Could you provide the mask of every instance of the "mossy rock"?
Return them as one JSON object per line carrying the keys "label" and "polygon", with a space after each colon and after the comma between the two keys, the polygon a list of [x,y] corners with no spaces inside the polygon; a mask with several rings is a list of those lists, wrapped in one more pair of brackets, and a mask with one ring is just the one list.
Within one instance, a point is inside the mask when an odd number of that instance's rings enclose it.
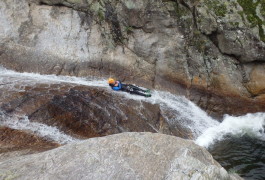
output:
{"label": "mossy rock", "polygon": [[206,0],[204,2],[209,9],[213,11],[216,15],[221,17],[225,17],[227,12],[227,5],[221,1],[220,3],[220,1]]}
{"label": "mossy rock", "polygon": [[265,0],[255,0],[257,1],[249,0],[236,0],[243,9],[243,12],[239,12],[241,15],[243,19],[245,19],[243,15],[245,14],[247,19],[251,26],[251,28],[258,27],[259,29],[259,35],[261,39],[261,40],[265,42],[265,33],[263,27],[261,27],[265,25],[265,21],[258,16],[257,13],[257,8],[260,7],[260,14],[265,17]]}
{"label": "mossy rock", "polygon": [[186,16],[190,14],[190,10],[178,3],[175,3],[175,10],[178,17]]}

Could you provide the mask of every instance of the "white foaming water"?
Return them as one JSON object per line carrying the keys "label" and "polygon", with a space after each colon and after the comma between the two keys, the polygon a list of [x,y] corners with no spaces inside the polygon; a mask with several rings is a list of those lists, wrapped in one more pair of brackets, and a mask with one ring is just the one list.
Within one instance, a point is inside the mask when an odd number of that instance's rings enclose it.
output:
{"label": "white foaming water", "polygon": [[201,109],[192,102],[182,96],[177,96],[172,94],[168,92],[158,91],[154,91],[152,92],[152,96],[151,98],[147,98],[140,96],[135,95],[131,95],[127,93],[123,94],[128,98],[136,100],[145,101],[154,104],[159,104],[160,106],[163,117],[171,124],[171,126],[177,125],[181,125],[183,127],[187,128],[193,132],[194,137],[197,137],[208,128],[214,126],[218,125],[218,121],[215,120],[209,116],[208,116],[206,112]]}
{"label": "white foaming water", "polygon": [[253,114],[247,114],[243,116],[235,117],[227,115],[225,116],[223,121],[217,125],[213,127],[208,128],[204,133],[197,138],[196,143],[201,146],[208,147],[212,144],[223,139],[227,136],[240,137],[244,135],[247,135],[251,137],[257,138],[263,141],[265,141],[265,113],[257,113]]}
{"label": "white foaming water", "polygon": [[[248,114],[244,116],[237,117],[227,116],[224,117],[224,121],[221,123],[207,115],[207,113],[202,110],[197,106],[186,98],[181,96],[177,96],[167,92],[157,91],[152,91],[152,98],[146,98],[141,96],[133,95],[123,92],[117,92],[113,91],[112,93],[116,95],[120,95],[130,99],[141,101],[145,101],[153,104],[157,104],[160,106],[163,117],[169,122],[172,127],[181,125],[181,126],[189,129],[193,132],[194,138],[197,138],[196,143],[202,146],[208,147],[211,144],[223,138],[227,135],[236,135],[240,136],[244,134],[248,134],[256,137],[260,139],[264,139],[264,119],[265,113]],[[109,89],[108,85],[104,79],[92,78],[87,78],[68,76],[43,75],[32,73],[20,73],[5,69],[0,67],[0,85],[2,84],[12,90],[23,91],[23,89],[16,84],[32,85],[40,83],[43,84],[55,84],[66,83],[89,86],[94,86]],[[48,127],[44,128],[47,125],[31,122],[30,123],[25,116],[24,121],[14,121],[15,126],[22,129],[28,127],[27,130],[32,129],[43,136],[50,131],[53,136],[49,136],[59,142],[68,142],[67,138],[70,138],[69,142],[73,140],[68,136],[65,137],[66,140],[60,140],[64,135],[53,127]],[[23,127],[23,123],[28,124]],[[11,123],[9,126],[13,126]],[[38,126],[42,128],[37,128]]]}
{"label": "white foaming water", "polygon": [[65,144],[67,143],[79,141],[79,140],[67,135],[60,131],[55,127],[48,126],[44,124],[35,122],[30,122],[27,116],[11,116],[7,115],[1,111],[0,112],[0,125],[2,126],[6,126],[13,129],[24,130],[26,130],[41,137],[44,137],[45,139],[49,139],[57,142],[61,144]]}
{"label": "white foaming water", "polygon": [[[109,86],[106,84],[106,80],[97,78],[90,77],[90,78],[79,77],[71,76],[67,76],[47,75],[43,75],[35,73],[29,73],[25,72],[21,73],[10,70],[8,70],[0,66],[0,84],[9,84],[11,85],[17,81],[18,82],[19,82],[23,81],[29,85],[40,83],[45,84],[45,83],[49,84],[68,83],[81,85],[90,86],[104,87],[106,88]],[[11,78],[13,82],[7,81],[9,82],[5,81],[6,77]]]}
{"label": "white foaming water", "polygon": [[202,110],[193,103],[184,97],[173,95],[169,93],[157,92],[154,95],[155,101],[152,103],[156,103],[161,105],[161,107],[162,113],[167,120],[171,125],[175,125],[176,123],[191,130],[193,133],[194,137],[196,137],[200,135],[207,128],[215,125],[216,121],[209,116]]}

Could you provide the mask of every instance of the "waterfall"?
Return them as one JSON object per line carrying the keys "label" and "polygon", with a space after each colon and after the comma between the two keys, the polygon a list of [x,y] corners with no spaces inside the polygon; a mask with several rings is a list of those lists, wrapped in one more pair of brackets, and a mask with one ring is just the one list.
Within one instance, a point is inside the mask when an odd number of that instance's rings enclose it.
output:
{"label": "waterfall", "polygon": [[[207,115],[208,114],[183,96],[177,96],[167,92],[153,90],[151,98],[146,98],[141,96],[133,95],[123,92],[111,92],[116,94],[115,95],[143,102],[148,102],[153,104],[157,104],[160,106],[161,112],[170,125],[180,124],[192,131],[197,144],[207,147],[214,142],[226,137],[226,135],[241,136],[247,134],[263,140],[265,139],[264,135],[265,113],[248,114],[244,116],[236,117],[225,115],[222,123],[221,123]],[[36,84],[54,84],[67,83],[79,85],[100,87],[105,89],[109,89],[108,85],[105,79],[89,77],[58,76],[54,75],[42,75],[34,73],[21,73],[5,69],[6,68],[0,67],[0,88],[3,97],[3,91],[24,91],[24,86],[29,85],[33,86]],[[74,139],[60,132],[57,128],[34,122],[30,122],[26,116],[22,117],[18,117],[14,116],[10,117],[3,121],[4,117],[0,122],[0,125],[4,125],[13,128],[30,130],[41,136],[48,136],[54,140],[63,143],[74,141]]]}

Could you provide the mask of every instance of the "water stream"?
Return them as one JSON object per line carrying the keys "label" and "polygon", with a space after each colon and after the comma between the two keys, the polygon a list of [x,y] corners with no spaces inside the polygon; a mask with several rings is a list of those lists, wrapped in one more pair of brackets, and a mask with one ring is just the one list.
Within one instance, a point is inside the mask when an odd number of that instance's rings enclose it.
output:
{"label": "water stream", "polygon": [[[168,122],[173,125],[177,122],[190,129],[194,136],[195,143],[208,148],[218,162],[227,169],[234,170],[244,177],[248,178],[261,179],[265,179],[265,157],[264,153],[265,147],[265,113],[248,114],[240,117],[236,117],[225,115],[221,123],[207,115],[208,114],[193,103],[184,97],[171,94],[171,93],[159,91],[153,91],[151,99],[122,92],[111,92],[130,99],[141,101],[146,101],[153,104],[159,104],[163,115]],[[66,83],[89,86],[94,86],[110,90],[105,79],[72,77],[68,76],[43,75],[32,73],[18,73],[4,68],[0,68],[0,97],[4,95],[5,91],[25,91],[25,85],[29,85],[33,86],[37,84],[55,84]],[[49,138],[62,144],[80,140],[69,136],[60,131],[55,127],[51,127],[44,124],[29,121],[27,117],[15,114],[11,115],[7,115],[0,110],[0,126],[7,126],[15,129],[28,130],[40,136]]]}
{"label": "water stream", "polygon": [[12,115],[8,115],[4,112],[0,110],[0,126],[5,126],[13,129],[24,130],[28,131],[41,137],[43,137],[48,140],[51,140],[57,142],[61,144],[65,144],[73,142],[80,141],[79,140],[63,133],[55,127],[53,127],[40,123],[34,122],[30,122],[27,116]]}

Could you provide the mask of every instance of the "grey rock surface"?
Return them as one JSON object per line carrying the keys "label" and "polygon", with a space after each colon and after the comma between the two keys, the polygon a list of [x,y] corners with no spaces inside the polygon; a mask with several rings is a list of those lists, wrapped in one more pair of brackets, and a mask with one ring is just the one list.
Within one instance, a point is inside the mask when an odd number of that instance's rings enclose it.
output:
{"label": "grey rock surface", "polygon": [[258,17],[257,14],[253,14],[252,12],[257,12],[259,5],[263,6],[261,1],[256,3],[249,1],[239,1],[235,0],[231,1],[219,1],[217,2],[209,0],[204,0],[197,3],[194,7],[198,15],[197,20],[198,27],[201,32],[206,34],[210,34],[216,32],[218,46],[221,52],[225,54],[236,56],[239,61],[243,63],[255,61],[265,61],[265,40],[264,31],[262,27],[264,23],[264,19],[262,17]]}
{"label": "grey rock surface", "polygon": [[240,176],[228,174],[212,157],[205,149],[195,145],[192,141],[186,140],[171,136],[161,134],[143,133],[124,133],[98,138],[94,138],[77,143],[67,145],[48,151],[42,153],[24,156],[18,158],[10,159],[0,163],[0,179],[79,179],[89,179],[93,180],[98,179],[150,179],[154,180],[167,179],[219,179],[241,179]]}

